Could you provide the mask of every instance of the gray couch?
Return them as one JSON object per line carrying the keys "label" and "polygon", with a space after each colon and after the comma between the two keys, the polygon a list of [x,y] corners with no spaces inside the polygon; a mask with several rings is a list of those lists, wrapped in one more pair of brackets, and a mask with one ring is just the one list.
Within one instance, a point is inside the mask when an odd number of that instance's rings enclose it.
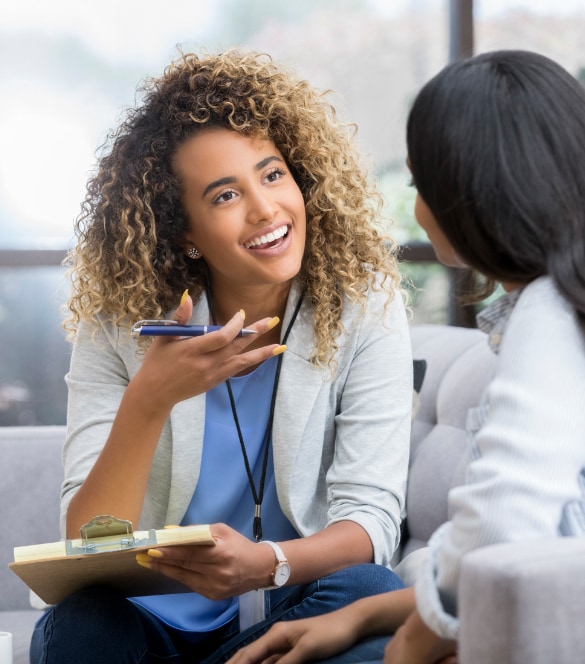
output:
{"label": "gray couch", "polygon": [[[460,594],[461,632],[459,661],[463,664],[573,664],[585,660],[585,631],[582,626],[585,609],[585,539],[566,539],[552,541],[497,545],[473,552],[464,561]],[[428,364],[412,432],[412,457],[407,499],[408,515],[401,557],[413,562],[432,533],[448,516],[446,496],[450,488],[462,482],[464,474],[465,416],[468,408],[477,404],[481,393],[493,370],[494,359],[481,332],[453,327],[417,325],[412,328],[414,357],[426,359]],[[27,663],[30,634],[40,611],[30,608],[28,588],[5,566],[12,558],[12,546],[58,539],[58,497],[62,473],[60,454],[64,433],[63,427],[0,428],[0,446],[3,472],[0,481],[0,526],[3,534],[0,543],[0,631],[10,631],[14,634],[15,664]],[[408,573],[408,561],[401,566]]]}
{"label": "gray couch", "polygon": [[29,661],[28,648],[33,627],[40,614],[39,610],[31,608],[28,589],[7,566],[13,559],[13,547],[23,545],[59,540],[59,495],[63,472],[61,457],[65,427],[0,427],[0,452],[2,472],[0,478],[0,611],[0,631],[10,631],[13,635],[14,664],[25,664]]}

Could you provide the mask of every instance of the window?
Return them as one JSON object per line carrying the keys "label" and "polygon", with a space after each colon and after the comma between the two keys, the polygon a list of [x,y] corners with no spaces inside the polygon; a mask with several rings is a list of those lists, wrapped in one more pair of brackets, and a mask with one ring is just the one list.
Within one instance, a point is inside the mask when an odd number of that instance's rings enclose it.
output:
{"label": "window", "polygon": [[[341,117],[358,125],[358,137],[386,196],[387,230],[401,243],[413,244],[425,241],[412,216],[413,195],[405,165],[404,128],[409,104],[421,85],[444,65],[449,57],[449,18],[457,4],[471,5],[473,0],[297,0],[293,3],[277,3],[264,0],[176,0],[163,8],[159,3],[106,0],[89,7],[74,0],[54,0],[50,3],[22,0],[17,3],[4,3],[0,11],[1,54],[0,85],[0,275],[0,425],[64,423],[66,395],[63,377],[67,370],[69,350],[60,327],[60,308],[67,299],[60,259],[74,242],[73,227],[96,150],[125,107],[134,104],[136,84],[146,76],[158,74],[178,54],[177,45],[186,51],[239,45],[267,52],[290,65],[319,88],[329,89]],[[475,52],[497,48],[531,48],[551,55],[576,75],[585,78],[580,36],[585,28],[585,19],[580,0],[548,1],[475,0]],[[414,297],[414,321],[448,321],[450,274],[435,263],[404,265],[419,289]],[[17,251],[39,250],[38,259]]]}

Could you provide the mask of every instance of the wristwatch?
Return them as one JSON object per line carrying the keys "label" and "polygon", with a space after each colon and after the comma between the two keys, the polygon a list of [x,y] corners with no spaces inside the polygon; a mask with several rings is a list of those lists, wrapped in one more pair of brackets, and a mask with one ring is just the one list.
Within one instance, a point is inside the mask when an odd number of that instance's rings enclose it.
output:
{"label": "wristwatch", "polygon": [[276,565],[273,573],[272,574],[273,585],[268,588],[269,589],[279,588],[285,585],[290,576],[290,566],[284,553],[278,544],[274,542],[266,540],[262,540],[260,543],[269,545],[274,551],[276,559]]}

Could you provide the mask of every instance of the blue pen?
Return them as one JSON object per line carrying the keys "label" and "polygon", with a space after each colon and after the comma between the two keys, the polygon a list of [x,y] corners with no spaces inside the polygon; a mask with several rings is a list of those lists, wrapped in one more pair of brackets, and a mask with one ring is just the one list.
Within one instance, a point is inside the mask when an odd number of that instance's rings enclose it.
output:
{"label": "blue pen", "polygon": [[[171,320],[142,320],[133,325],[131,332],[132,336],[136,337],[141,336],[172,336],[191,337],[200,336],[222,329],[222,326],[212,325],[179,325],[177,321]],[[258,333],[254,330],[243,328],[237,336],[246,336]]]}

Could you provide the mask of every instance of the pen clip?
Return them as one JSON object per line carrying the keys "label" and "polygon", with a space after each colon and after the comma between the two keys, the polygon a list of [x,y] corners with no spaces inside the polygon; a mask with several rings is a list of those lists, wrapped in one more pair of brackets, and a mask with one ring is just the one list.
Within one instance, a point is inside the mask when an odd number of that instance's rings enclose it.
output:
{"label": "pen clip", "polygon": [[179,324],[177,320],[163,319],[159,319],[157,320],[141,320],[137,322],[132,326],[131,331],[132,336],[136,336],[140,335],[141,328],[148,325],[169,326],[175,326]]}

